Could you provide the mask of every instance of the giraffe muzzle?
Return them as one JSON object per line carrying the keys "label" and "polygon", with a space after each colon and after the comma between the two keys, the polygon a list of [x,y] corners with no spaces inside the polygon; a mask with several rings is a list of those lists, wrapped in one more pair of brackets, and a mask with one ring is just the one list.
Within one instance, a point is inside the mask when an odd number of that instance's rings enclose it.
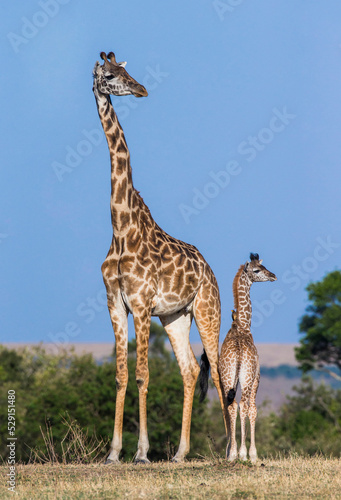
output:
{"label": "giraffe muzzle", "polygon": [[136,97],[144,97],[148,96],[148,93],[144,86],[140,85],[137,88],[132,91],[133,95]]}

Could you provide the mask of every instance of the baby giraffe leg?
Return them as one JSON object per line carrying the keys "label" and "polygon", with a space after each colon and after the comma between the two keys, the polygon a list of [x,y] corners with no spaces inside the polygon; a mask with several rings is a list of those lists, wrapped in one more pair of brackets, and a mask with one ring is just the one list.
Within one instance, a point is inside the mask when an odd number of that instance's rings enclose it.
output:
{"label": "baby giraffe leg", "polygon": [[246,419],[248,415],[249,409],[249,401],[250,397],[251,387],[249,388],[248,386],[243,389],[243,382],[241,379],[240,381],[242,389],[242,393],[241,400],[239,406],[239,410],[241,426],[241,444],[239,452],[239,458],[244,461],[247,460],[247,450],[245,441],[246,439]]}
{"label": "baby giraffe leg", "polygon": [[246,437],[246,433],[245,429],[246,419],[248,412],[248,405],[246,402],[241,400],[239,406],[240,417],[241,429],[241,444],[239,452],[239,458],[244,461],[247,460],[247,450],[245,441]]}
{"label": "baby giraffe leg", "polygon": [[250,397],[250,403],[248,417],[249,415],[250,427],[250,443],[249,456],[252,463],[256,463],[257,459],[257,452],[255,442],[255,426],[257,414],[257,409],[255,401],[260,377],[259,370],[255,380],[252,389]]}
{"label": "baby giraffe leg", "polygon": [[228,406],[229,424],[229,443],[226,452],[226,456],[229,461],[234,461],[237,457],[237,452],[236,429],[236,421],[237,419],[238,405],[235,399],[232,404]]}

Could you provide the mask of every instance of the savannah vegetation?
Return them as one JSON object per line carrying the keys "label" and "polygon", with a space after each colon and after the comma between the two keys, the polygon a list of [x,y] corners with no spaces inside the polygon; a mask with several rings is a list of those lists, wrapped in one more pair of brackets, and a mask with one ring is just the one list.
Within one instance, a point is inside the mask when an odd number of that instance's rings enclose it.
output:
{"label": "savannah vegetation", "polygon": [[[332,459],[321,456],[311,457],[303,457],[292,455],[286,458],[269,459],[256,466],[239,462],[229,463],[224,460],[210,457],[204,460],[193,460],[178,464],[167,462],[157,462],[149,465],[137,466],[130,463],[123,463],[117,466],[104,466],[99,464],[79,465],[70,464],[66,465],[22,465],[17,467],[17,480],[16,497],[21,499],[68,500],[82,499],[86,500],[131,498],[136,499],[207,499],[211,500],[222,499],[309,499],[314,498],[331,500],[340,498],[341,484],[341,459]],[[2,499],[12,498],[13,494],[0,485],[0,495]]]}
{"label": "savannah vegetation", "polygon": [[[110,448],[115,406],[115,355],[98,364],[91,355],[78,356],[66,351],[53,356],[42,349],[15,351],[0,347],[0,408],[7,409],[7,391],[11,389],[16,391],[16,452],[18,484],[21,492],[32,491],[25,498],[107,498],[103,492],[111,490],[111,498],[120,497],[120,491],[128,494],[135,487],[135,497],[168,498],[239,498],[261,498],[273,495],[276,483],[277,492],[298,494],[294,481],[301,481],[301,491],[325,498],[335,498],[340,488],[341,408],[341,389],[317,383],[308,375],[313,369],[327,372],[339,383],[341,363],[341,271],[334,271],[319,282],[307,286],[310,304],[300,322],[301,341],[296,353],[302,372],[301,382],[277,413],[266,414],[260,407],[256,435],[259,462],[256,467],[240,462],[229,464],[224,461],[226,442],[219,403],[205,401],[200,404],[198,394],[194,399],[192,423],[190,460],[184,464],[173,464],[168,461],[176,451],[181,427],[183,388],[178,366],[173,356],[165,347],[166,334],[159,325],[152,322],[149,357],[150,383],[148,397],[148,426],[150,445],[149,457],[155,464],[137,467],[131,464],[137,447],[138,431],[138,393],[134,375],[135,367],[135,340],[129,342],[129,381],[126,398],[122,457],[123,463],[116,467],[100,467]],[[0,418],[0,451],[5,471],[8,452],[6,445],[7,420]],[[35,489],[46,492],[41,497],[33,495]]]}

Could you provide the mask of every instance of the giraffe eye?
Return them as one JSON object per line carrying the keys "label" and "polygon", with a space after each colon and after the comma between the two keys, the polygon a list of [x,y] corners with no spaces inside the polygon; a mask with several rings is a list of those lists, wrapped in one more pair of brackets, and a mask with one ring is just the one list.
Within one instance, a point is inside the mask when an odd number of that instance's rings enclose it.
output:
{"label": "giraffe eye", "polygon": [[259,269],[255,269],[254,272],[254,273],[258,273],[261,271]]}
{"label": "giraffe eye", "polygon": [[115,78],[114,75],[108,74],[110,75],[105,75],[107,80],[111,80]]}

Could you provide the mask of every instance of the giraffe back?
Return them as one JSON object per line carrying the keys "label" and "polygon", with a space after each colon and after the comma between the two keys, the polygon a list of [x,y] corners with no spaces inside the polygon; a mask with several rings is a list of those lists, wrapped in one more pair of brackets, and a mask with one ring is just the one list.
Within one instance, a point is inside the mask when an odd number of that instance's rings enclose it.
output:
{"label": "giraffe back", "polygon": [[239,380],[243,387],[245,381],[253,381],[256,376],[259,369],[259,359],[257,350],[250,331],[243,330],[238,326],[237,322],[233,322],[231,328],[225,338],[221,350],[219,361],[219,372],[223,386],[236,387]]}

